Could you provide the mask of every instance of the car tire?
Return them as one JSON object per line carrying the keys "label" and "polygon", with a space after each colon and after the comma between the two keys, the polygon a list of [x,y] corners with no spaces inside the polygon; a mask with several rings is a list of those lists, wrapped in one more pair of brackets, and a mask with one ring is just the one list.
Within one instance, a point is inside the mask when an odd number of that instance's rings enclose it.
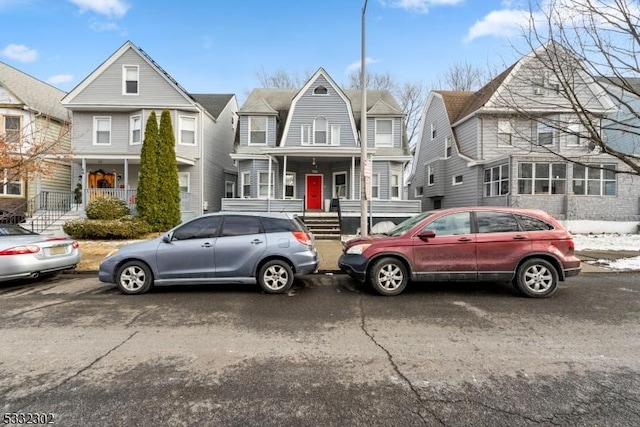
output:
{"label": "car tire", "polygon": [[134,260],[123,264],[118,270],[116,276],[116,283],[121,292],[132,295],[133,294],[141,294],[150,290],[153,285],[153,275],[147,264],[143,262]]}
{"label": "car tire", "polygon": [[549,297],[557,290],[558,280],[558,273],[555,267],[549,262],[543,259],[537,258],[532,258],[522,263],[518,269],[516,275],[516,286],[519,291],[527,297],[538,298],[544,298]]}
{"label": "car tire", "polygon": [[386,296],[392,296],[400,294],[405,288],[408,282],[408,272],[403,262],[395,258],[387,257],[376,260],[370,270],[369,277],[369,282],[374,290],[381,295]]}
{"label": "car tire", "polygon": [[292,286],[294,278],[293,270],[287,262],[280,260],[272,260],[265,263],[260,269],[258,275],[258,282],[264,292],[274,294],[287,292]]}

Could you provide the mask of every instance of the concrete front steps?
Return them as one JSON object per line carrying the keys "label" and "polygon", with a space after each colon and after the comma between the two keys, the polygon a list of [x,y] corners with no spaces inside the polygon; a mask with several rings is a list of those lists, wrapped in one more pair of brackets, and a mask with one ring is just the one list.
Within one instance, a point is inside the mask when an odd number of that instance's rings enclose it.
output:
{"label": "concrete front steps", "polygon": [[47,236],[57,237],[66,235],[63,230],[63,225],[68,221],[87,217],[84,212],[84,211],[73,209],[61,215],[61,217],[57,218],[47,225],[45,229],[38,231],[37,229],[48,214],[44,211],[36,211],[33,216],[27,219],[22,225],[24,228],[35,231]]}
{"label": "concrete front steps", "polygon": [[303,218],[305,224],[318,240],[340,240],[341,236],[340,223],[337,212],[306,212]]}

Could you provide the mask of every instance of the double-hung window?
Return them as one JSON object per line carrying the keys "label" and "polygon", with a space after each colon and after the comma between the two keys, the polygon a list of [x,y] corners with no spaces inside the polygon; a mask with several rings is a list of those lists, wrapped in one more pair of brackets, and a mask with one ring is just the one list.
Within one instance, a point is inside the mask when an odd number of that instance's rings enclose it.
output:
{"label": "double-hung window", "polygon": [[285,176],[285,199],[292,199],[295,197],[296,191],[296,174],[293,172],[287,172]]}
{"label": "double-hung window", "polygon": [[510,121],[505,119],[499,119],[497,126],[497,136],[498,144],[507,145],[512,145],[512,125]]}
{"label": "double-hung window", "polygon": [[21,140],[21,116],[4,116],[4,140],[9,144],[20,144]]}
{"label": "double-hung window", "polygon": [[272,171],[270,183],[269,182],[269,173],[265,171],[259,171],[258,174],[258,198],[274,198],[274,190],[275,180],[274,174]]}
{"label": "double-hung window", "polygon": [[435,183],[435,176],[434,169],[432,165],[427,165],[427,185],[429,186],[433,186]]}
{"label": "double-hung window", "polygon": [[452,155],[452,138],[451,136],[447,136],[445,139],[445,159],[447,159],[451,157]]}
{"label": "double-hung window", "polygon": [[566,134],[567,146],[578,146],[582,145],[583,135],[582,128],[583,130],[582,124],[574,123],[567,126]]}
{"label": "double-hung window", "polygon": [[391,184],[390,189],[391,195],[391,199],[399,199],[400,197],[400,176],[397,174],[392,174],[390,178],[391,178]]}
{"label": "double-hung window", "polygon": [[22,195],[23,186],[21,180],[16,177],[12,177],[11,172],[5,168],[4,170],[0,170],[0,195],[5,195],[18,196]]}
{"label": "double-hung window", "polygon": [[139,67],[136,65],[123,65],[123,94],[128,95],[137,95],[139,92]]}
{"label": "double-hung window", "polygon": [[180,139],[179,143],[182,145],[196,145],[196,141],[195,137],[196,131],[196,121],[195,117],[181,116],[179,118],[179,129]]}
{"label": "double-hung window", "polygon": [[249,172],[243,172],[241,175],[241,180],[242,192],[241,197],[244,198],[250,198],[251,196],[251,173]]}
{"label": "double-hung window", "polygon": [[375,119],[375,146],[384,146],[388,147],[393,145],[393,119]]}
{"label": "double-hung window", "polygon": [[141,144],[142,140],[142,121],[141,116],[132,116],[130,119],[130,145],[136,145]]}
{"label": "double-hung window", "polygon": [[328,143],[327,138],[328,122],[326,118],[322,117],[319,117],[314,120],[314,144],[324,144]]}
{"label": "double-hung window", "polygon": [[379,192],[379,174],[372,174],[371,179],[371,195],[373,199],[377,199],[380,197]]}
{"label": "double-hung window", "polygon": [[267,116],[250,116],[249,119],[249,145],[262,145],[266,144],[267,138]]}
{"label": "double-hung window", "polygon": [[547,123],[540,122],[536,124],[536,143],[539,145],[552,145],[554,142],[554,129]]}
{"label": "double-hung window", "polygon": [[94,145],[111,145],[111,117],[94,117],[94,136],[93,141]]}
{"label": "double-hung window", "polygon": [[301,144],[304,145],[308,145],[312,144],[312,126],[310,125],[302,125],[301,128]]}

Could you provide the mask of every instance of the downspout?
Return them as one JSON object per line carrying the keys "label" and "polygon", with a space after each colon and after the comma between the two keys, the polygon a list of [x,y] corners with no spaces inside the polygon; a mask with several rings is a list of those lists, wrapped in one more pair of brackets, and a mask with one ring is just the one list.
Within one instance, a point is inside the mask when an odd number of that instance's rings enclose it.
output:
{"label": "downspout", "polygon": [[199,123],[200,142],[199,147],[199,164],[200,184],[199,211],[200,215],[204,213],[204,188],[205,184],[204,177],[204,159],[203,155],[204,149],[204,130],[203,113],[201,108],[198,109]]}
{"label": "downspout", "polygon": [[271,195],[272,181],[272,155],[268,155],[269,162],[268,169],[268,181],[267,202],[267,212],[271,212],[271,201],[272,193]]}

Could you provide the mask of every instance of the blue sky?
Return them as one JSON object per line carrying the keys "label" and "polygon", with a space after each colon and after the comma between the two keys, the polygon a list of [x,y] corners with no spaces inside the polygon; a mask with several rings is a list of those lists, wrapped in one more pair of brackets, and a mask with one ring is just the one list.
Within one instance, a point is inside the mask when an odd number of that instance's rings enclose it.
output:
{"label": "blue sky", "polygon": [[[241,102],[252,88],[261,86],[257,75],[262,69],[269,74],[281,70],[302,78],[322,67],[340,84],[347,82],[350,70],[358,70],[361,56],[361,16],[364,0],[210,0],[206,1],[130,0],[0,0],[0,14],[3,24],[0,39],[0,60],[18,69],[65,91],[70,91],[129,39],[145,51],[187,90],[194,93],[235,93]],[[366,18],[367,71],[390,74],[399,82],[423,82],[428,86],[455,63],[467,62],[482,67],[490,66],[500,71],[519,57],[513,46],[520,46],[518,25],[528,14],[518,0],[368,0]]]}

